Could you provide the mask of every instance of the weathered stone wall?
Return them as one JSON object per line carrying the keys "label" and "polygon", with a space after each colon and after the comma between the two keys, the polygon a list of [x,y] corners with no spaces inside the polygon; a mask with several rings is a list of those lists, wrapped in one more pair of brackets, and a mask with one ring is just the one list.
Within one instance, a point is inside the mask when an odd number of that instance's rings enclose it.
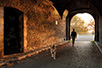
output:
{"label": "weathered stone wall", "polygon": [[99,41],[102,45],[102,16],[100,16],[99,19]]}
{"label": "weathered stone wall", "polygon": [[4,51],[3,53],[4,46],[4,42],[3,44],[4,40],[4,18],[3,20],[4,15],[4,11],[3,7],[0,7],[0,58],[2,58]]}
{"label": "weathered stone wall", "polygon": [[[28,40],[26,41],[27,45],[25,46],[26,50],[27,51],[34,50],[34,49],[43,47],[53,44],[64,41],[65,35],[65,22],[61,22],[60,16],[56,10],[53,6],[53,3],[48,0],[0,0],[0,6],[3,7],[10,7],[15,8],[23,12],[25,16],[23,17],[27,16],[26,19],[27,17],[26,23],[23,23],[27,25],[24,27],[28,27],[23,29],[25,30],[24,31],[26,34],[23,35],[26,36],[27,33],[27,37],[28,38],[24,37],[26,38],[23,38]],[[57,26],[55,23],[55,19],[56,20],[59,22]]]}

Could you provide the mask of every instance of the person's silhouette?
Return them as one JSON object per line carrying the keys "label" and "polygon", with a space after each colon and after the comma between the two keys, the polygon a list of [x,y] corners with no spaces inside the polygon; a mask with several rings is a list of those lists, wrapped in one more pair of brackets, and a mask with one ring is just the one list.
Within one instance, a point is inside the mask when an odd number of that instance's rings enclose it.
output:
{"label": "person's silhouette", "polygon": [[71,31],[72,42],[72,46],[74,46],[75,39],[77,35],[77,32],[76,34],[75,29],[73,29],[72,33]]}

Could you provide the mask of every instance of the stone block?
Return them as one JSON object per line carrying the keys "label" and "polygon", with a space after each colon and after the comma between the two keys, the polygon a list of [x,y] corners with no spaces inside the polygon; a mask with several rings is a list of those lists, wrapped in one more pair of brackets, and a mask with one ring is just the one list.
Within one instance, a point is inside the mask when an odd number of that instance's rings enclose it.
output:
{"label": "stone block", "polygon": [[0,58],[3,58],[4,52],[2,51],[0,51]]}
{"label": "stone block", "polygon": [[27,57],[27,55],[22,55],[24,56],[20,56],[16,59],[20,60],[23,59]]}
{"label": "stone block", "polygon": [[4,11],[3,7],[0,7],[0,58],[2,58],[4,54]]}

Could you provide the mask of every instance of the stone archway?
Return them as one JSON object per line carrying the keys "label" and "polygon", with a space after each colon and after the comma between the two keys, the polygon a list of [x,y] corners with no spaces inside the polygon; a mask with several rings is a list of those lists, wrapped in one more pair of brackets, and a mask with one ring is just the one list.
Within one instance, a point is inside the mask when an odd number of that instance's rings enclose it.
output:
{"label": "stone archway", "polygon": [[23,38],[24,32],[23,34],[24,29],[23,31],[24,26],[22,25],[24,25],[23,22],[23,12],[20,11],[14,8],[9,7],[5,7],[4,10],[4,54],[6,55],[10,54],[23,52],[22,46],[24,45],[23,40],[24,42],[24,36]]}
{"label": "stone archway", "polygon": [[95,20],[95,41],[99,41],[99,23],[98,18],[99,20],[98,15],[94,10],[88,9],[82,9],[80,10],[75,10],[69,13],[68,17],[67,15],[66,24],[66,40],[70,40],[70,22],[73,16],[78,13],[86,13],[84,12],[91,14]]}

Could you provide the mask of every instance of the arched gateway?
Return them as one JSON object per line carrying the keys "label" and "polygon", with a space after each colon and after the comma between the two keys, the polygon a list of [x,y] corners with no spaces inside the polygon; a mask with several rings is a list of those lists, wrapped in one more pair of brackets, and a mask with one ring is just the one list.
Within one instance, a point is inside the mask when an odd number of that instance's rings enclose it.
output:
{"label": "arched gateway", "polygon": [[[54,4],[54,5],[58,11],[61,16],[62,16],[64,10],[67,9],[69,12],[68,16],[66,18],[66,40],[69,40],[70,38],[70,21],[73,16],[78,13],[88,13],[92,15],[94,17],[95,21],[95,41],[100,41],[100,43],[102,39],[101,38],[101,32],[99,31],[100,29],[99,24],[102,24],[100,23],[101,21],[101,17],[102,13],[100,11],[102,10],[100,9],[102,5],[101,6],[102,1],[98,0],[97,1],[95,0],[76,0],[78,1],[74,0],[62,0],[64,1],[60,0],[51,0]],[[99,5],[100,3],[100,7]]]}
{"label": "arched gateway", "polygon": [[70,38],[70,22],[73,16],[78,13],[85,13],[86,12],[90,14],[94,17],[95,21],[95,39],[93,40],[98,41],[99,41],[99,23],[98,18],[99,20],[97,13],[94,12],[94,10],[92,10],[84,9],[86,10],[82,9],[81,10],[77,10],[70,12],[71,13],[67,16],[66,25],[66,39],[69,40]]}
{"label": "arched gateway", "polygon": [[[53,43],[54,44],[59,42],[63,42],[65,39],[66,38],[67,40],[70,39],[70,21],[73,16],[78,13],[88,13],[92,15],[94,17],[95,21],[95,41],[100,41],[98,42],[102,43],[102,8],[102,2],[101,0],[38,0],[42,2],[35,2],[35,0],[0,0],[0,57],[5,54],[10,54],[18,52],[22,52],[22,51],[26,52],[31,50],[37,46],[45,45],[49,45]],[[67,17],[66,18],[66,24],[61,22],[58,23],[58,27],[57,25],[56,27],[54,22],[46,23],[45,24],[45,17],[47,21],[48,19],[46,18],[50,16],[47,16],[45,11],[46,10],[50,10],[48,9],[53,8],[51,9],[52,11],[54,6],[56,8],[60,15],[61,16],[62,16],[65,9],[68,10],[69,13]],[[42,9],[46,9],[41,11],[44,11],[45,13],[46,14],[40,13],[44,15],[45,15],[44,20],[44,21],[40,22],[37,21],[35,17],[38,16],[37,19],[39,19],[39,16],[40,16],[38,11],[36,13],[35,10],[37,9],[38,10],[39,10],[40,9],[36,7],[40,7]],[[40,6],[47,4],[48,4],[48,6]],[[49,15],[52,15],[50,14],[52,13],[48,12]],[[43,3],[42,1],[45,1],[44,4]],[[54,2],[52,4],[50,1]],[[33,10],[34,6],[36,9],[34,9]],[[39,24],[37,27],[36,24]],[[39,26],[42,26],[40,29]],[[50,3],[46,3],[49,1]],[[35,4],[38,3],[39,5]],[[53,17],[55,17],[54,14]],[[60,18],[56,19],[59,20],[59,19]],[[42,24],[44,25],[39,25]],[[41,29],[44,28],[43,30]],[[66,27],[66,32],[65,30]],[[53,7],[51,7],[52,5]],[[36,15],[37,13],[38,15]],[[27,22],[27,26],[26,24]],[[16,28],[15,26],[16,24]],[[46,30],[47,28],[47,32]],[[15,31],[16,29],[16,33]],[[56,38],[56,42],[55,40]],[[14,8],[11,8],[12,7]],[[45,7],[47,8],[44,8]],[[16,14],[13,14],[14,13]],[[52,27],[49,27],[50,26]],[[27,28],[29,29],[26,29]]]}

